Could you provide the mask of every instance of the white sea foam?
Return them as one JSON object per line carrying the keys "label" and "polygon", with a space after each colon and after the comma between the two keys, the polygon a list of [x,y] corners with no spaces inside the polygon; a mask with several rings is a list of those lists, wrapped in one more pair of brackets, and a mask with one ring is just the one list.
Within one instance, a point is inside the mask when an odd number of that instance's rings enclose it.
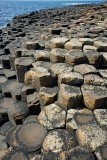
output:
{"label": "white sea foam", "polygon": [[71,5],[76,5],[85,4],[87,3],[62,3],[62,5],[66,5],[64,6]]}

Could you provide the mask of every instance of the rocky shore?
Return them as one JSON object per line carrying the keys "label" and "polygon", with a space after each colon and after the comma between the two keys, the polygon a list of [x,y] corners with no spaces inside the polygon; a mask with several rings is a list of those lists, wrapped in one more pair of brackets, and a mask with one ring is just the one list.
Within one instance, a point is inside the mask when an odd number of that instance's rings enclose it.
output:
{"label": "rocky shore", "polygon": [[107,160],[107,3],[96,5],[84,5],[70,6],[58,9],[52,9],[37,11],[27,14],[14,17],[10,23],[8,23],[6,27],[0,30],[0,160]]}

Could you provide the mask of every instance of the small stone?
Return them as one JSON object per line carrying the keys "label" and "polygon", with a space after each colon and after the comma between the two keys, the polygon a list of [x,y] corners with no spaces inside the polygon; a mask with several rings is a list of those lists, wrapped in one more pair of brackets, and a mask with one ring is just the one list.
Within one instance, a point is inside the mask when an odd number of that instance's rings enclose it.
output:
{"label": "small stone", "polygon": [[58,90],[57,87],[50,88],[42,87],[40,90],[39,94],[40,96],[40,102],[42,106],[48,105],[54,103],[54,102],[57,98],[57,94]]}
{"label": "small stone", "polygon": [[54,63],[60,63],[65,61],[65,56],[67,52],[65,49],[57,48],[56,49],[52,49],[50,53],[50,61]]}
{"label": "small stone", "polygon": [[70,129],[74,129],[74,130],[79,128],[80,127],[84,125],[92,124],[94,124],[92,125],[97,124],[95,120],[95,118],[92,112],[92,111],[85,109],[77,110],[79,109],[69,109],[67,112],[66,127],[66,128]]}
{"label": "small stone", "polygon": [[107,106],[107,89],[104,87],[97,86],[87,85],[83,85],[81,89],[82,91],[84,103],[86,107],[87,108],[92,110],[98,108],[102,108],[103,106],[103,108]]}
{"label": "small stone", "polygon": [[[46,137],[45,138],[45,139],[42,146],[42,153],[47,156],[49,153],[50,152],[54,154],[57,154],[58,156],[56,157],[60,156],[58,155],[63,152],[64,154],[67,151],[71,150],[70,149],[75,147],[76,146],[76,142],[75,138],[74,133],[73,131],[69,133],[67,130],[63,129],[58,129],[50,131],[49,131]],[[53,158],[51,157],[50,157],[51,159]]]}
{"label": "small stone", "polygon": [[63,73],[59,74],[58,79],[58,83],[60,87],[60,84],[65,84],[75,86],[81,86],[82,85],[84,80],[83,81],[83,76],[80,74],[76,72],[72,72],[68,73]]}
{"label": "small stone", "polygon": [[65,127],[65,124],[66,114],[65,110],[58,106],[59,105],[54,104],[50,104],[50,105],[44,107],[40,113],[38,117],[38,121],[41,125],[45,126],[48,130],[60,128]]}
{"label": "small stone", "polygon": [[69,40],[71,41],[66,42],[64,46],[64,48],[69,50],[74,49],[82,49],[82,44],[78,39],[74,38],[72,39]]}
{"label": "small stone", "polygon": [[82,146],[78,146],[72,149],[67,153],[67,157],[66,160],[94,160],[94,158],[93,154],[86,149],[81,147]]}
{"label": "small stone", "polygon": [[96,68],[94,66],[86,64],[78,64],[80,65],[75,65],[74,67],[74,71],[77,72],[78,72],[83,75],[90,73],[95,73],[96,72]]}
{"label": "small stone", "polygon": [[81,51],[77,50],[69,50],[71,51],[67,52],[66,56],[65,54],[66,63],[73,64],[78,64],[85,63],[86,62],[86,58],[84,53],[80,50]]}
{"label": "small stone", "polygon": [[92,152],[96,150],[96,148],[106,143],[107,143],[107,136],[106,132],[99,127],[100,126],[94,125],[85,125],[77,129],[76,133],[79,145],[91,151]]}
{"label": "small stone", "polygon": [[59,106],[60,104],[62,108],[63,107],[66,109],[76,108],[80,106],[81,106],[81,99],[82,97],[81,92],[79,87],[70,86],[70,85],[61,84],[60,87],[60,89],[58,95],[58,100]]}
{"label": "small stone", "polygon": [[53,38],[51,41],[51,48],[64,48],[64,44],[68,41],[69,41],[69,39],[64,37],[61,37],[57,38]]}

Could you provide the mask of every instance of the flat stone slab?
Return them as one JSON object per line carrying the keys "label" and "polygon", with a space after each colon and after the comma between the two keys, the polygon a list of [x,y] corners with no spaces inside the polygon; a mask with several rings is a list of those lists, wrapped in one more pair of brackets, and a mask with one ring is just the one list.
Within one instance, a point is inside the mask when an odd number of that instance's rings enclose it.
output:
{"label": "flat stone slab", "polygon": [[86,64],[78,64],[80,65],[75,65],[74,67],[74,71],[77,72],[78,72],[83,75],[90,73],[95,73],[96,72],[96,68],[94,66]]}
{"label": "flat stone slab", "polygon": [[64,48],[64,44],[68,41],[69,41],[69,39],[64,37],[60,37],[56,38],[53,38],[51,41],[51,48]]}
{"label": "flat stone slab", "polygon": [[61,128],[65,126],[66,113],[64,109],[55,104],[51,104],[49,105],[44,107],[40,113],[38,117],[38,121],[41,125],[45,126],[48,130],[54,129]]}
{"label": "flat stone slab", "polygon": [[64,109],[69,109],[79,107],[81,106],[81,101],[82,95],[79,87],[69,86],[71,85],[62,84],[61,86],[60,84],[60,89],[58,95],[58,102],[61,106],[62,107],[66,108]]}
{"label": "flat stone slab", "polygon": [[83,76],[79,73],[75,72],[72,72],[68,73],[63,73],[59,74],[58,79],[58,83],[59,87],[61,84],[65,84],[75,86],[81,86],[82,85],[84,80],[83,81]]}
{"label": "flat stone slab", "polygon": [[40,102],[42,106],[48,105],[54,103],[55,100],[56,102],[57,98],[58,88],[56,87],[51,88],[47,87],[41,87],[40,90],[39,94],[40,96]]}
{"label": "flat stone slab", "polygon": [[64,46],[64,48],[69,50],[74,49],[82,49],[82,44],[78,39],[74,38],[75,39],[70,39],[70,41],[66,42]]}
{"label": "flat stone slab", "polygon": [[91,151],[91,152],[96,150],[96,148],[100,146],[105,144],[106,142],[107,144],[107,136],[106,131],[102,130],[103,129],[98,126],[94,125],[85,125],[77,129],[76,133],[79,145]]}
{"label": "flat stone slab", "polygon": [[102,41],[99,40],[95,41],[94,42],[94,46],[96,46],[97,47],[99,52],[107,52],[107,39],[106,41]]}
{"label": "flat stone slab", "polygon": [[72,129],[76,130],[74,129],[77,129],[82,126],[85,125],[93,124],[93,125],[97,124],[97,123],[95,119],[94,114],[93,115],[92,111],[85,109],[77,110],[79,109],[69,109],[67,112],[66,124],[66,128]]}
{"label": "flat stone slab", "polygon": [[104,87],[97,86],[87,85],[83,85],[81,89],[82,91],[84,103],[86,107],[87,108],[92,110],[98,108],[103,108],[105,107],[106,109],[107,103],[107,89]]}
{"label": "flat stone slab", "polygon": [[70,73],[73,69],[74,68],[70,65],[66,63],[57,63],[52,65],[51,69],[53,76],[57,78],[59,74],[64,73]]}
{"label": "flat stone slab", "polygon": [[85,160],[85,159],[89,160],[91,160],[89,159],[94,160],[94,158],[93,154],[86,149],[80,146],[76,147],[70,150],[67,154],[67,156],[66,160],[74,159],[79,160]]}
{"label": "flat stone slab", "polygon": [[50,53],[50,61],[54,63],[60,63],[65,61],[65,56],[67,52],[65,49],[57,48],[53,49],[52,49]]}
{"label": "flat stone slab", "polygon": [[101,128],[102,127],[103,129],[107,129],[107,109],[95,109],[94,112],[95,117],[97,121]]}
{"label": "flat stone slab", "polygon": [[95,74],[88,74],[84,75],[84,84],[90,85],[101,86],[107,86],[107,80],[102,78],[99,76]]}
{"label": "flat stone slab", "polygon": [[72,130],[71,133],[67,132],[67,130],[63,129],[57,129],[49,132],[48,133],[43,143],[42,148],[42,152],[44,155],[48,155],[50,152],[55,154],[59,154],[57,156],[58,158],[58,156],[61,152],[65,152],[70,150],[70,149],[75,147],[76,145],[76,143],[74,133]]}
{"label": "flat stone slab", "polygon": [[78,64],[85,63],[86,62],[86,58],[84,53],[80,50],[69,50],[71,51],[67,52],[66,56],[65,54],[66,63],[71,64]]}

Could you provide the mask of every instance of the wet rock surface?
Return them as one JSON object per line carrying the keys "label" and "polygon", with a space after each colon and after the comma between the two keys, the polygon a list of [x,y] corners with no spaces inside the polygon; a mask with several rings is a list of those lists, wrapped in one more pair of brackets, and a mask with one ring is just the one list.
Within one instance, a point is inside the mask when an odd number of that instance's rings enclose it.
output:
{"label": "wet rock surface", "polygon": [[68,6],[60,9],[56,8],[38,11],[14,17],[10,23],[9,22],[5,28],[0,29],[0,160],[92,160],[107,160],[107,3],[99,4]]}

